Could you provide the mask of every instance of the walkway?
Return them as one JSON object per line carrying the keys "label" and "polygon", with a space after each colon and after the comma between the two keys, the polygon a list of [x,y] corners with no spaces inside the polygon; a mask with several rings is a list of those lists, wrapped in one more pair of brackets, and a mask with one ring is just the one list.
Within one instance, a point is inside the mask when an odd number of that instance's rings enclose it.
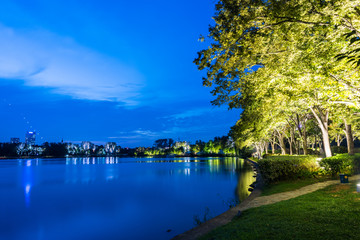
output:
{"label": "walkway", "polygon": [[[261,196],[261,190],[255,189],[251,195],[244,201],[240,204],[224,213],[192,229],[173,238],[175,240],[191,240],[196,239],[201,236],[207,233],[216,228],[226,224],[230,222],[238,213],[248,209],[276,203],[282,201],[291,199],[306,194],[313,192],[326,187],[330,185],[336,184],[340,182],[339,180],[333,180],[329,181],[321,182],[306,186],[296,190],[287,192],[279,193],[267,196]],[[355,181],[360,179],[360,175],[356,175],[349,178],[350,181]]]}

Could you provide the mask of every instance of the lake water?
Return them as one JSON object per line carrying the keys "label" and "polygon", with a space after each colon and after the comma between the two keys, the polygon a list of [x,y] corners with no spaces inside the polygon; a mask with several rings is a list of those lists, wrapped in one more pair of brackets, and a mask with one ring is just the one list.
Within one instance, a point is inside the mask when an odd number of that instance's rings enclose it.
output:
{"label": "lake water", "polygon": [[249,195],[248,186],[254,181],[252,169],[248,163],[236,158],[170,158],[166,159],[148,158],[91,158],[0,160],[0,240],[65,240],[159,239],[169,239],[195,226],[196,220],[208,219],[228,210],[230,206]]}

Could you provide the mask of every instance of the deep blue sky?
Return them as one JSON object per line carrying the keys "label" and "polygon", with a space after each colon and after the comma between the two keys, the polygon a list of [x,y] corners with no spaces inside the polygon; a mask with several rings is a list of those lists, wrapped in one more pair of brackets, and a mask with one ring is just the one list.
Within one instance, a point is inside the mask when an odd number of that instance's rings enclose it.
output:
{"label": "deep blue sky", "polygon": [[196,139],[209,140],[216,136],[226,135],[239,116],[240,110],[227,111],[226,106],[220,108],[211,106],[210,102],[213,98],[210,93],[211,89],[203,87],[201,78],[206,73],[198,71],[193,61],[199,50],[206,48],[208,43],[202,43],[198,41],[200,34],[207,35],[208,26],[213,23],[215,1],[203,0],[192,1],[188,0],[177,1],[161,0],[116,1],[102,0],[91,1],[69,0],[35,0],[31,1],[1,0],[0,5],[0,120],[0,142],[7,142],[12,137],[19,137],[23,142],[26,130],[37,130],[37,143],[58,141],[62,140],[76,142],[88,140],[98,143],[113,141],[124,147],[151,146],[157,138],[172,138],[194,142]]}

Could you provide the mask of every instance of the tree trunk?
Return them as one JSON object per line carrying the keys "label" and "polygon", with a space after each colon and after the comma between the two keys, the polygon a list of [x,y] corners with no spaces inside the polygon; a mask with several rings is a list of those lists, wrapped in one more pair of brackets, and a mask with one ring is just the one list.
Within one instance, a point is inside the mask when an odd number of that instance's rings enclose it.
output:
{"label": "tree trunk", "polygon": [[307,138],[306,125],[307,117],[308,116],[304,115],[302,117],[297,114],[296,113],[296,117],[292,120],[295,122],[296,126],[297,127],[302,141],[303,147],[303,154],[306,155],[308,154],[307,147]]}
{"label": "tree trunk", "polygon": [[268,149],[269,143],[267,141],[265,144],[265,153],[268,154]]}
{"label": "tree trunk", "polygon": [[272,141],[270,142],[271,146],[272,154],[275,154],[275,143]]}
{"label": "tree trunk", "polygon": [[283,136],[279,133],[278,140],[279,140],[279,144],[281,149],[281,155],[285,155],[286,153],[286,148]]}
{"label": "tree trunk", "polygon": [[314,139],[314,142],[311,142],[311,149],[314,150],[315,146],[315,144],[316,136]]}
{"label": "tree trunk", "polygon": [[307,136],[306,127],[304,123],[304,128],[302,132],[303,135],[302,138],[304,153],[302,154],[306,155],[308,154],[307,145],[308,145],[307,142]]}
{"label": "tree trunk", "polygon": [[296,142],[295,137],[294,130],[290,125],[290,134],[291,132],[290,136],[291,134],[290,139],[290,155],[293,155],[293,151],[294,145],[296,149]]}
{"label": "tree trunk", "polygon": [[294,143],[296,154],[299,155],[299,151],[300,151],[299,147],[299,143],[300,142],[296,141]]}
{"label": "tree trunk", "polygon": [[337,134],[337,147],[340,147],[340,134]]}
{"label": "tree trunk", "polygon": [[350,155],[354,155],[354,144],[352,132],[351,128],[351,124],[347,124],[346,120],[344,117],[345,129],[346,137],[347,141],[348,153]]}
{"label": "tree trunk", "polygon": [[327,157],[331,157],[332,155],[331,151],[329,135],[328,130],[328,117],[329,113],[330,112],[321,110],[319,107],[316,107],[318,111],[318,113],[317,114],[315,110],[313,107],[309,107],[317,121],[322,133],[324,150],[326,158]]}
{"label": "tree trunk", "polygon": [[286,153],[286,146],[284,140],[284,133],[280,133],[280,131],[276,130],[274,131],[277,133],[276,136],[278,139],[279,145],[281,149],[281,155],[285,155]]}
{"label": "tree trunk", "polygon": [[323,143],[320,139],[318,143],[319,143],[319,150],[320,154],[324,154]]}

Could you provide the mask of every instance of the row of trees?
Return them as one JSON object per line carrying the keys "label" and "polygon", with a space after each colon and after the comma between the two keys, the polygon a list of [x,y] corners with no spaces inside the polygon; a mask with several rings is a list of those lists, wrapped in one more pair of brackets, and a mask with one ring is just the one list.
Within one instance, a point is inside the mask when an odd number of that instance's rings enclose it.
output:
{"label": "row of trees", "polygon": [[166,155],[235,155],[235,150],[233,140],[228,136],[221,137],[216,137],[212,140],[206,142],[199,140],[194,144],[190,144],[187,142],[176,142],[172,139],[162,139],[156,140],[153,147],[122,148],[114,143],[110,142],[103,145],[96,145],[89,142],[82,142],[82,144],[62,143],[50,143],[46,142],[40,146],[27,145],[23,143],[16,144],[8,143],[0,143],[0,156],[12,157],[27,156],[51,156],[55,157],[74,156],[143,156]]}
{"label": "row of trees", "polygon": [[223,0],[216,3],[215,25],[209,28],[210,47],[198,53],[198,58],[194,60],[200,70],[207,70],[207,75],[203,79],[203,84],[212,88],[212,93],[216,98],[212,103],[216,105],[228,104],[229,108],[243,108],[241,118],[231,130],[231,134],[239,147],[255,146],[259,153],[266,151],[269,144],[279,146],[285,155],[288,144],[290,154],[301,151],[307,155],[310,144],[321,144],[327,158],[331,156],[330,139],[335,138],[339,143],[345,134],[349,153],[354,154],[354,145],[353,141],[359,127],[360,94],[359,69],[360,62],[358,41],[360,37],[360,0],[327,0],[321,1],[301,0]]}
{"label": "row of trees", "polygon": [[231,137],[227,136],[221,137],[216,137],[212,140],[206,142],[199,140],[196,141],[195,144],[190,144],[186,142],[176,142],[172,139],[162,139],[156,140],[152,148],[146,148],[142,147],[136,148],[135,155],[139,156],[168,155],[235,155],[235,149],[233,141]]}

